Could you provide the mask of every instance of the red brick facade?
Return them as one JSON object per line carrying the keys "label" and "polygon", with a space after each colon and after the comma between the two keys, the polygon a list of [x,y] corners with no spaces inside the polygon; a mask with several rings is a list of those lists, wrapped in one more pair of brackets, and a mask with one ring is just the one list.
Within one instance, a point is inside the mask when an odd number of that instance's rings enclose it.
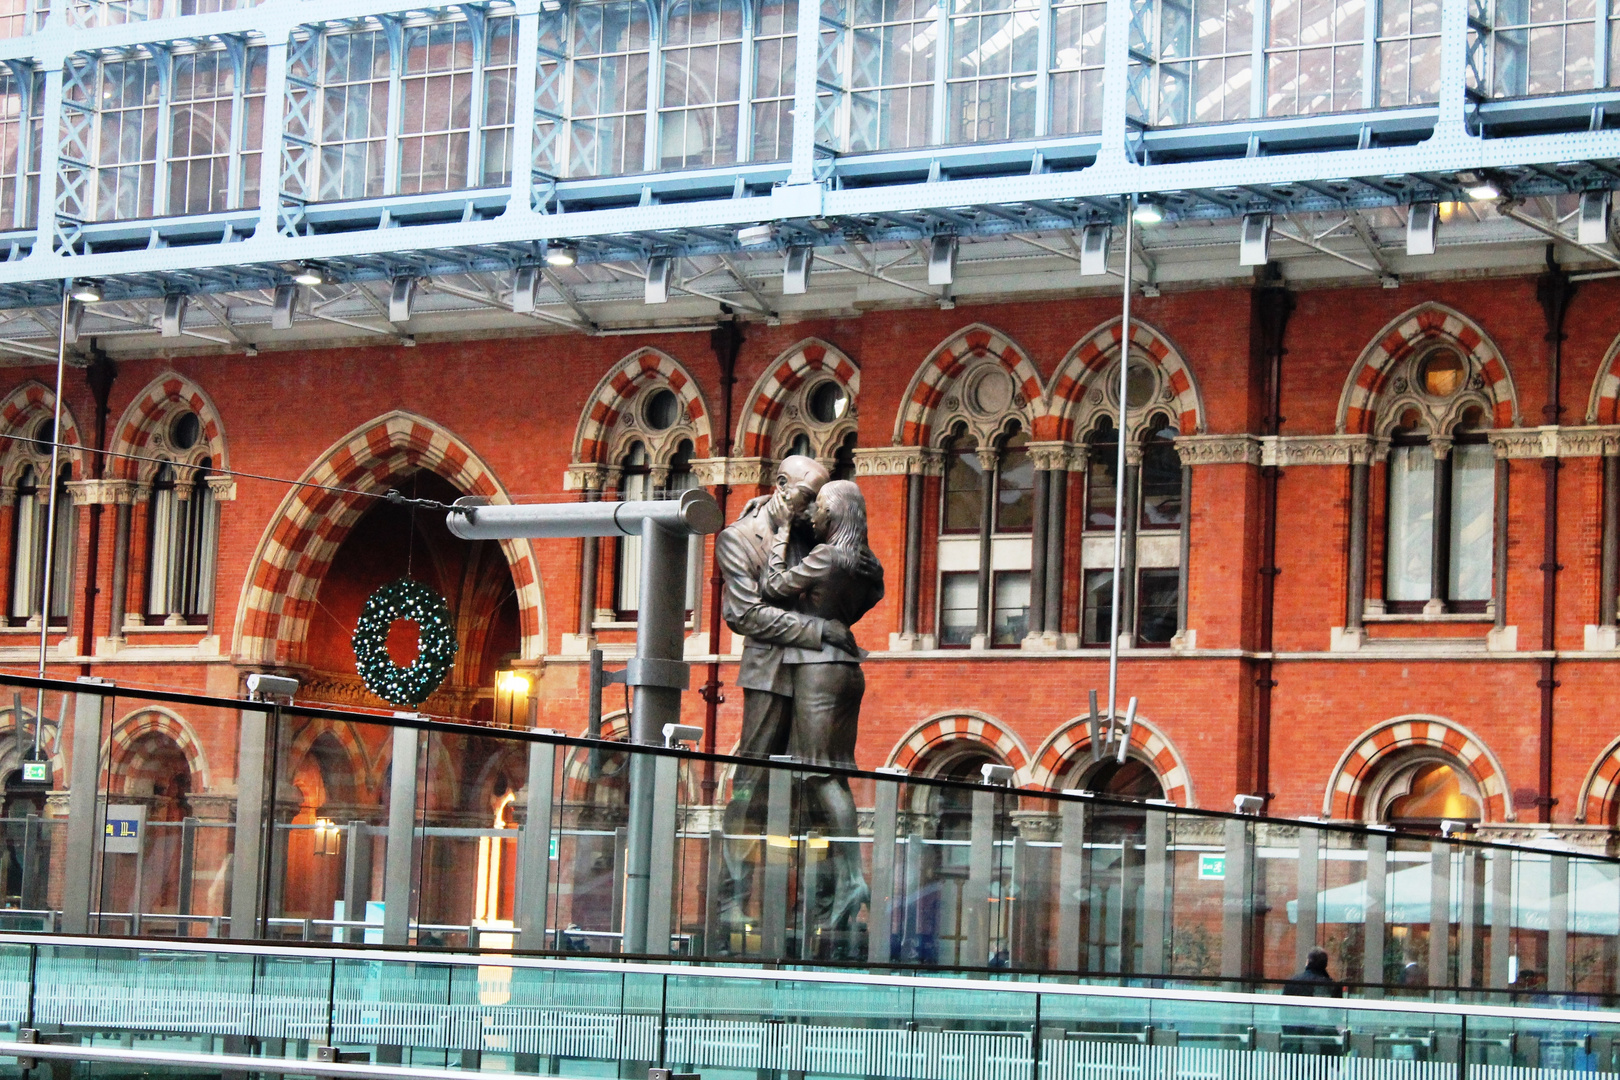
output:
{"label": "red brick facade", "polygon": [[[1598,624],[1604,498],[1603,453],[1620,453],[1616,419],[1620,283],[1585,283],[1571,306],[1562,358],[1560,435],[1534,432],[1549,402],[1550,348],[1533,277],[1301,291],[1287,329],[1281,379],[1281,442],[1214,438],[1263,434],[1268,390],[1247,290],[1213,289],[1139,300],[1137,342],[1163,366],[1173,416],[1192,464],[1186,630],[1177,647],[1126,650],[1121,691],[1141,701],[1135,747],[1175,801],[1219,808],[1255,786],[1266,466],[1280,464],[1270,718],[1273,813],[1358,817],[1366,780],[1386,748],[1405,740],[1444,749],[1470,770],[1491,822],[1534,821],[1541,754],[1551,754],[1553,821],[1610,824],[1620,795],[1620,653]],[[521,501],[579,498],[564,474],[612,461],[612,429],[637,387],[661,380],[676,391],[700,460],[719,453],[726,407],[708,334],[633,337],[513,336],[388,347],[119,359],[103,433],[84,373],[69,370],[67,440],[140,456],[149,444],[149,421],[177,402],[197,411],[215,462],[240,473],[221,495],[213,618],[208,626],[114,626],[114,588],[139,611],[147,549],[142,460],[73,452],[78,553],[69,626],[52,637],[52,674],[235,694],[245,671],[288,668],[307,676],[312,697],[382,706],[355,691],[337,605],[331,632],[312,633],[327,572],[371,498],[422,468],[460,492]],[[989,349],[1013,376],[1038,441],[1078,440],[1074,410],[1118,339],[1117,296],[865,313],[858,317],[745,327],[729,415],[738,457],[783,453],[769,432],[789,393],[815,372],[834,373],[855,399],[857,475],[871,505],[872,547],[888,569],[888,596],[856,630],[871,650],[859,753],[861,765],[918,764],[941,738],[982,739],[1029,784],[1059,786],[1085,743],[1086,691],[1106,685],[1106,649],[888,651],[902,621],[907,476],[875,451],[938,443],[930,419],[969,352]],[[1428,333],[1445,333],[1479,366],[1492,430],[1517,429],[1524,437],[1499,445],[1508,481],[1503,631],[1489,618],[1371,620],[1357,649],[1345,641],[1352,468],[1347,457],[1309,457],[1332,437],[1372,432],[1385,372]],[[579,540],[504,544],[515,614],[509,641],[489,645],[455,677],[466,692],[428,705],[469,716],[499,663],[533,672],[540,725],[584,729]],[[15,368],[1,388],[7,477],[31,415],[49,415],[51,371]],[[1085,481],[1069,473],[1061,634],[1077,633]],[[1556,654],[1542,653],[1546,451],[1557,452]],[[936,632],[939,480],[929,475],[924,491],[919,632]],[[1381,599],[1384,468],[1374,460],[1369,501],[1367,597]],[[10,670],[31,670],[31,630],[16,625],[0,639],[0,657]],[[1542,662],[1555,660],[1551,748],[1539,746]],[[718,750],[734,745],[742,695],[732,687],[719,711]],[[688,656],[708,658],[708,566]],[[191,717],[185,755],[232,759]],[[595,608],[612,608],[613,545],[602,544]],[[115,568],[120,501],[130,505],[126,571]],[[9,551],[15,529],[10,486],[0,536]],[[762,487],[733,487],[728,517]],[[629,643],[629,629],[598,629],[607,647]],[[686,711],[700,723],[706,706],[693,692]],[[90,591],[91,527],[100,529]]]}

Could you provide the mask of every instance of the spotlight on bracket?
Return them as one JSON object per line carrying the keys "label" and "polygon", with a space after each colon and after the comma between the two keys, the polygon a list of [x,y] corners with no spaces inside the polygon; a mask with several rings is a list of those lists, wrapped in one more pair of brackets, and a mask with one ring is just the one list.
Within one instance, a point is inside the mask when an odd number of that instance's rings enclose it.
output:
{"label": "spotlight on bracket", "polygon": [[326,283],[326,276],[321,269],[311,264],[301,264],[293,276],[293,281],[299,285],[312,287],[321,285]]}
{"label": "spotlight on bracket", "polygon": [[788,248],[784,265],[782,289],[784,295],[803,295],[807,293],[813,257],[813,248],[800,246]]}
{"label": "spotlight on bracket", "polygon": [[1438,204],[1431,202],[1413,204],[1409,209],[1406,236],[1406,251],[1409,256],[1430,255],[1435,254],[1438,219]]}
{"label": "spotlight on bracket", "polygon": [[1585,192],[1581,193],[1577,230],[1577,241],[1586,246],[1601,246],[1609,241],[1609,226],[1611,194],[1608,190]]}
{"label": "spotlight on bracket", "polygon": [[738,229],[736,235],[737,243],[743,247],[755,247],[768,245],[775,240],[775,230],[773,225],[766,223]]}
{"label": "spotlight on bracket", "polygon": [[662,728],[665,747],[674,748],[681,744],[696,745],[700,743],[703,733],[703,729],[694,725],[685,725],[677,723],[666,723]]}
{"label": "spotlight on bracket", "polygon": [[1263,213],[1253,213],[1244,216],[1241,223],[1240,246],[1240,266],[1263,266],[1269,262],[1269,245],[1272,223],[1272,215]]}
{"label": "spotlight on bracket", "polygon": [[81,303],[93,303],[101,301],[103,297],[102,290],[97,283],[90,281],[75,281],[70,294],[70,298]]}
{"label": "spotlight on bracket", "polygon": [[184,294],[170,294],[164,297],[164,305],[160,323],[160,335],[164,338],[177,338],[181,336],[184,317],[189,298]]}
{"label": "spotlight on bracket", "polygon": [[1082,276],[1100,276],[1107,274],[1107,261],[1112,228],[1106,224],[1095,224],[1084,227],[1081,237],[1081,256],[1080,263]]}
{"label": "spotlight on bracket", "polygon": [[537,305],[537,293],[541,278],[539,267],[525,266],[517,269],[515,276],[511,302],[512,312],[521,314],[534,313]]}
{"label": "spotlight on bracket", "polygon": [[986,785],[1011,786],[1015,773],[1014,768],[1008,765],[992,763],[984,763],[981,767],[981,782]]}
{"label": "spotlight on bracket", "polygon": [[552,244],[547,247],[544,258],[548,266],[557,267],[570,267],[577,264],[577,252],[573,247],[563,244]]}
{"label": "spotlight on bracket", "polygon": [[284,284],[275,287],[271,315],[271,327],[276,330],[287,330],[292,328],[300,293],[300,286],[293,284]]}
{"label": "spotlight on bracket", "polygon": [[388,318],[391,323],[400,324],[410,320],[417,284],[415,276],[404,276],[393,279],[390,296]]}
{"label": "spotlight on bracket", "polygon": [[673,260],[665,256],[656,256],[649,259],[644,294],[644,302],[649,305],[668,303]]}
{"label": "spotlight on bracket", "polygon": [[955,236],[945,235],[935,235],[930,245],[927,274],[928,284],[932,286],[947,286],[954,283],[954,270],[958,248],[958,241]]}
{"label": "spotlight on bracket", "polygon": [[1233,801],[1235,813],[1249,815],[1256,815],[1264,808],[1265,800],[1259,795],[1236,795]]}

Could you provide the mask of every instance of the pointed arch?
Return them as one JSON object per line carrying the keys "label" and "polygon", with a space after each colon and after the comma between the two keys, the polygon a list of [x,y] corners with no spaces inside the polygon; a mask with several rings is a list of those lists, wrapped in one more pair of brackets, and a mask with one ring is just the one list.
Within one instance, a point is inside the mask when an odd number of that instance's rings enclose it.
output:
{"label": "pointed arch", "polygon": [[[0,404],[0,456],[4,461],[0,482],[9,487],[14,484],[24,464],[24,455],[10,453],[17,445],[24,445],[41,419],[51,418],[55,412],[55,396],[53,390],[40,381],[30,379],[13,389]],[[86,477],[83,445],[76,420],[68,403],[64,401],[61,410],[61,430],[57,441],[62,444],[62,460],[70,465],[72,478],[78,480]]]}
{"label": "pointed arch", "polygon": [[369,757],[351,721],[336,721],[324,718],[314,718],[297,731],[292,740],[287,758],[295,771],[306,755],[312,752],[314,746],[323,736],[329,738],[346,759],[353,790],[357,798],[368,792],[372,785]]}
{"label": "pointed arch", "polygon": [[902,737],[889,754],[886,764],[910,770],[943,743],[964,741],[979,742],[1016,771],[1015,786],[1022,786],[1029,781],[1030,756],[1026,745],[1012,730],[990,715],[975,710],[959,709],[937,714],[923,721]]}
{"label": "pointed arch", "polygon": [[[1087,416],[1087,397],[1118,355],[1123,321],[1115,317],[1093,330],[1078,342],[1063,359],[1052,379],[1049,393],[1050,439],[1072,440]],[[1168,400],[1151,403],[1143,412],[1163,404],[1173,413],[1182,436],[1205,432],[1206,418],[1200,388],[1189,364],[1167,335],[1150,324],[1132,319],[1132,346],[1157,368]]]}
{"label": "pointed arch", "polygon": [[1580,789],[1576,805],[1577,821],[1585,824],[1609,825],[1614,816],[1616,803],[1620,801],[1620,738],[1616,738],[1602,752],[1589,770]]}
{"label": "pointed arch", "polygon": [[1445,753],[1462,765],[1478,786],[1483,799],[1482,812],[1486,821],[1514,821],[1515,816],[1504,771],[1493,753],[1472,732],[1445,718],[1420,713],[1396,717],[1373,726],[1350,745],[1331,772],[1323,803],[1323,817],[1344,820],[1359,820],[1364,817],[1369,786],[1382,764],[1392,754],[1411,747],[1425,747]]}
{"label": "pointed arch", "polygon": [[171,740],[184,757],[193,780],[193,793],[211,791],[210,773],[205,755],[190,724],[177,712],[158,705],[142,705],[114,723],[108,739],[102,743],[98,768],[101,775],[107,775],[111,761],[121,763],[132,745],[147,734],[157,734]]}
{"label": "pointed arch", "polygon": [[810,338],[793,345],[778,356],[756,382],[745,403],[736,437],[736,456],[772,458],[778,449],[775,445],[777,422],[793,393],[817,372],[828,372],[845,391],[852,403],[858,400],[860,381],[859,368],[843,351],[821,339]]}
{"label": "pointed arch", "polygon": [[185,410],[195,413],[201,425],[201,443],[216,473],[229,469],[228,447],[220,414],[208,395],[193,381],[171,370],[155,377],[128,405],[115,426],[111,449],[117,454],[109,463],[109,474],[122,480],[147,479],[161,466],[156,462],[136,459],[150,453],[150,445],[173,416]]}
{"label": "pointed arch", "polygon": [[1617,336],[1608,349],[1600,365],[1589,396],[1589,404],[1586,416],[1586,424],[1620,424],[1620,336]]}
{"label": "pointed arch", "polygon": [[1392,369],[1419,349],[1431,343],[1445,342],[1460,350],[1469,366],[1482,376],[1483,392],[1492,404],[1492,425],[1499,428],[1518,426],[1520,417],[1515,386],[1499,349],[1480,326],[1450,307],[1433,302],[1422,303],[1388,323],[1358,357],[1344,385],[1337,414],[1336,429],[1339,434],[1373,434],[1378,408]]}
{"label": "pointed arch", "polygon": [[[19,724],[17,712],[10,703],[0,708],[0,783],[12,769],[20,769],[26,738],[31,742],[33,724],[41,719],[25,704],[22,708],[21,717],[26,729]],[[53,779],[53,786],[65,784],[67,780],[66,762],[64,756],[59,722],[46,713],[42,718],[43,724],[40,740],[42,748],[48,748],[49,758]]]}
{"label": "pointed arch", "polygon": [[[1151,769],[1163,789],[1165,799],[1184,807],[1196,807],[1197,803],[1185,761],[1170,739],[1157,727],[1138,714],[1132,726],[1129,753]],[[1089,753],[1091,742],[1089,714],[1072,719],[1053,732],[1035,753],[1030,782],[1035,786],[1051,791],[1060,790],[1070,765],[1079,754]]]}
{"label": "pointed arch", "polygon": [[972,359],[982,356],[993,358],[1011,375],[1030,419],[1033,437],[1044,438],[1045,395],[1039,374],[1026,352],[1009,337],[985,324],[975,323],[958,331],[935,349],[914,374],[907,388],[893,434],[894,445],[929,446],[938,434],[935,421],[940,405]]}
{"label": "pointed arch", "polygon": [[[485,497],[496,503],[510,503],[510,497],[487,464],[447,428],[416,414],[395,410],[354,429],[327,449],[284,498],[259,542],[239,601],[234,637],[236,657],[240,663],[270,665],[292,663],[305,636],[317,589],[345,536],[371,502],[364,493],[383,493],[393,477],[406,470],[429,469],[466,494]],[[505,539],[500,543],[511,573],[519,607],[520,649],[522,659],[538,659],[544,652],[544,612],[542,584],[531,542]]]}
{"label": "pointed arch", "polygon": [[598,384],[577,426],[573,444],[573,463],[607,464],[613,448],[610,444],[612,432],[628,404],[644,386],[662,380],[675,393],[694,431],[694,457],[704,458],[710,455],[711,435],[708,409],[696,382],[678,361],[657,349],[645,347],[635,351],[614,365]]}

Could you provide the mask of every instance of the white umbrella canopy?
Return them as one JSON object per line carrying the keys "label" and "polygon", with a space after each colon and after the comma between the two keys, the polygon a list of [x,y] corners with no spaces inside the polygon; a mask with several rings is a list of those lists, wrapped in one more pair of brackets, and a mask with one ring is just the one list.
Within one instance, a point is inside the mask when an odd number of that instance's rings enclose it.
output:
{"label": "white umbrella canopy", "polygon": [[[1569,861],[1568,931],[1579,934],[1620,935],[1620,867],[1606,863]],[[1518,856],[1513,867],[1511,926],[1527,930],[1550,929],[1550,856]],[[1385,880],[1385,919],[1388,924],[1428,924],[1431,917],[1431,868],[1426,858],[1422,863],[1387,873]],[[1359,923],[1365,922],[1367,891],[1365,880],[1325,889],[1317,894],[1317,923]],[[1497,864],[1491,859],[1484,868],[1484,925],[1495,925],[1493,877]],[[1463,918],[1458,859],[1453,864],[1450,892],[1449,921],[1458,923]],[[1299,900],[1286,902],[1289,923],[1298,923]]]}

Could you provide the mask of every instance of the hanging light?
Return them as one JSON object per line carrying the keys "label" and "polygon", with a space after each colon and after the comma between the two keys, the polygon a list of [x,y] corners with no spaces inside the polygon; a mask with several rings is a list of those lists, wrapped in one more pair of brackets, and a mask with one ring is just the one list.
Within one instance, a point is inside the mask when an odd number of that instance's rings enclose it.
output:
{"label": "hanging light", "polygon": [[101,301],[103,297],[102,289],[96,283],[89,281],[76,281],[73,286],[70,293],[71,299],[84,303],[93,303]]}
{"label": "hanging light", "polygon": [[1159,224],[1163,219],[1163,214],[1157,206],[1150,202],[1141,202],[1132,213],[1132,218],[1137,224],[1144,225]]}
{"label": "hanging light", "polygon": [[340,853],[341,841],[341,832],[339,827],[332,819],[318,818],[315,823],[314,853],[323,856],[335,856]]}
{"label": "hanging light", "polygon": [[577,254],[574,248],[566,245],[553,245],[546,248],[545,259],[547,265],[554,267],[567,267],[574,266],[577,262]]}
{"label": "hanging light", "polygon": [[1488,180],[1483,180],[1465,189],[1467,194],[1472,201],[1493,201],[1499,198],[1501,193],[1498,187],[1492,182]]}
{"label": "hanging light", "polygon": [[317,286],[325,284],[326,280],[324,273],[317,267],[309,264],[302,264],[294,274],[293,279],[295,283],[305,286]]}

